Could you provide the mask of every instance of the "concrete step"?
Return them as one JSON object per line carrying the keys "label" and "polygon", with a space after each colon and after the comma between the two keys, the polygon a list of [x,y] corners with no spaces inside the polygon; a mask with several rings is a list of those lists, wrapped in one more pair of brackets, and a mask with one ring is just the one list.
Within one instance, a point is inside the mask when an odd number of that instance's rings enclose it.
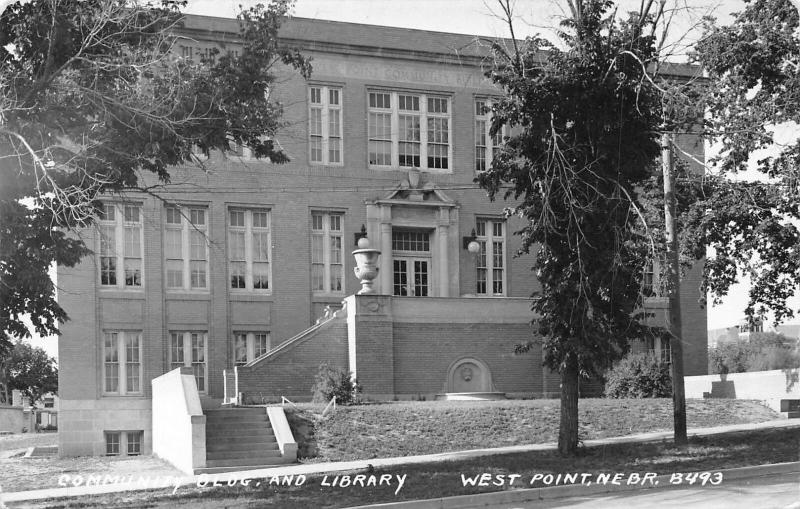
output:
{"label": "concrete step", "polygon": [[223,467],[244,467],[271,464],[279,464],[282,459],[279,450],[273,455],[263,454],[253,458],[220,459],[208,460],[206,462],[206,468]]}
{"label": "concrete step", "polygon": [[[272,458],[277,457],[281,457],[281,453],[276,444],[275,449],[254,449],[250,451],[207,452],[207,462],[228,460],[245,461],[255,460],[262,461],[268,461]],[[217,465],[221,467],[226,465]]]}
{"label": "concrete step", "polygon": [[256,470],[271,468],[281,465],[296,463],[296,461],[291,459],[275,458],[268,462],[260,464],[248,465],[223,466],[209,467],[194,469],[193,473],[196,475],[201,474],[212,474],[230,472]]}
{"label": "concrete step", "polygon": [[265,422],[269,421],[266,414],[229,415],[210,415],[206,414],[206,424],[211,423],[255,422]]}
{"label": "concrete step", "polygon": [[780,412],[782,417],[788,419],[796,419],[800,418],[800,411],[789,411],[787,412]]}
{"label": "concrete step", "polygon": [[277,447],[277,442],[274,437],[257,437],[256,439],[240,440],[236,439],[230,440],[219,440],[213,437],[207,437],[206,444],[206,449],[208,452],[227,451],[246,451],[259,448],[268,448]]}
{"label": "concrete step", "polygon": [[262,438],[274,438],[274,434],[271,428],[263,427],[258,428],[236,429],[211,429],[207,427],[206,430],[206,436],[222,440],[232,439],[243,440]]}

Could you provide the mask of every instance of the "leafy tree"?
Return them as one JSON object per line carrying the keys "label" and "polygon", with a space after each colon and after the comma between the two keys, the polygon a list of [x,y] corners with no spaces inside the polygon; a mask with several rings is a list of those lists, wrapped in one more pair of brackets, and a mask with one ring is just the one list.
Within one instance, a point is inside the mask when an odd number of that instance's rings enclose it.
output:
{"label": "leafy tree", "polygon": [[10,347],[11,337],[26,337],[30,333],[19,317],[29,313],[39,335],[56,334],[66,314],[56,301],[47,270],[52,262],[71,267],[89,252],[80,240],[63,233],[92,223],[100,195],[139,188],[148,172],[168,183],[170,166],[185,163],[202,164],[196,154],[231,150],[233,144],[248,146],[254,155],[280,164],[288,158],[271,139],[281,126],[281,106],[268,98],[276,64],[283,63],[309,76],[310,61],[278,43],[277,30],[291,6],[291,0],[275,0],[265,8],[262,4],[240,13],[241,45],[238,53],[218,54],[197,64],[177,57],[174,51],[184,0],[163,0],[157,4],[126,0],[34,0],[11,4],[0,15],[0,255],[0,353]]}
{"label": "leafy tree", "polygon": [[30,399],[31,405],[40,401],[45,394],[58,392],[58,372],[55,360],[47,355],[43,349],[35,347],[23,342],[17,342],[13,347],[9,356],[0,363],[0,382],[9,393],[13,390],[19,390]]}
{"label": "leafy tree", "polygon": [[789,338],[780,333],[770,332],[752,333],[747,339],[729,342],[724,342],[709,350],[709,369],[711,373],[732,373],[794,368],[800,367],[800,353],[795,351],[796,341]]}
{"label": "leafy tree", "polygon": [[[714,162],[720,175],[705,199],[698,203],[688,222],[687,239],[692,250],[700,251],[711,245],[715,250],[705,264],[705,285],[719,300],[742,273],[749,275],[752,284],[746,314],[752,318],[772,310],[777,323],[794,315],[786,301],[794,295],[800,279],[800,232],[797,221],[800,217],[800,139],[778,140],[779,125],[796,133],[800,119],[800,19],[797,8],[800,2],[785,0],[745,0],[745,9],[736,15],[731,26],[718,26],[709,19],[705,35],[697,44],[695,57],[708,71],[713,88],[709,98],[709,135],[721,144],[721,154]],[[748,160],[762,149],[774,150],[757,161],[757,168],[763,178],[754,182],[743,182],[730,178],[749,167]]]}
{"label": "leafy tree", "polygon": [[[516,204],[507,211],[526,220],[521,233],[523,252],[534,251],[534,269],[541,287],[533,302],[537,328],[542,337],[546,365],[561,375],[561,418],[558,450],[563,454],[575,453],[578,443],[578,377],[600,374],[626,353],[630,341],[656,333],[641,323],[642,269],[652,253],[654,239],[643,233],[641,191],[652,179],[659,150],[659,131],[664,122],[663,91],[646,73],[649,66],[659,63],[651,17],[644,2],[642,10],[619,22],[609,0],[569,0],[572,17],[563,22],[562,49],[541,38],[530,38],[509,51],[500,43],[494,44],[495,67],[487,74],[507,95],[494,106],[493,134],[507,124],[514,129],[494,158],[491,168],[476,179],[491,197],[514,198]],[[531,344],[518,347],[524,352]]]}

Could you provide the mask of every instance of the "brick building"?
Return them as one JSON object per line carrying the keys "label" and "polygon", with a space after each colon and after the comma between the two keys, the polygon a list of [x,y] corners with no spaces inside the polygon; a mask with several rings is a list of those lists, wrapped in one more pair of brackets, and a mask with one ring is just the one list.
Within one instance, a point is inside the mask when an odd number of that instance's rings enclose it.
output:
{"label": "brick building", "polygon": [[[491,159],[493,146],[485,107],[500,93],[482,76],[487,49],[472,36],[294,18],[281,29],[282,38],[313,58],[314,74],[309,81],[288,72],[272,92],[285,106],[286,129],[277,139],[292,161],[281,166],[250,158],[246,150],[237,155],[212,154],[203,166],[174,168],[172,182],[162,194],[166,202],[142,194],[109,198],[95,228],[83,233],[96,252],[72,269],[59,268],[60,301],[72,319],[63,327],[60,342],[60,450],[63,455],[150,452],[152,379],[180,366],[193,369],[204,409],[218,406],[231,387],[251,400],[308,396],[318,363],[325,361],[355,370],[367,393],[376,397],[412,398],[475,389],[518,395],[548,396],[558,392],[558,377],[541,370],[541,351],[514,357],[512,346],[531,338],[529,297],[538,285],[530,272],[531,258],[513,256],[519,245],[516,219],[503,220],[503,202],[491,203],[472,181]],[[706,369],[706,316],[696,303],[699,269],[686,275],[683,303],[686,374],[704,374]],[[185,20],[182,56],[195,59],[213,47],[236,52],[237,21],[191,15]],[[374,247],[382,250],[376,297],[348,297],[359,290],[350,253],[363,224]],[[684,137],[683,148],[702,158],[702,144]],[[474,230],[481,251],[475,255],[464,248]],[[648,304],[661,317],[667,302],[655,297]]]}

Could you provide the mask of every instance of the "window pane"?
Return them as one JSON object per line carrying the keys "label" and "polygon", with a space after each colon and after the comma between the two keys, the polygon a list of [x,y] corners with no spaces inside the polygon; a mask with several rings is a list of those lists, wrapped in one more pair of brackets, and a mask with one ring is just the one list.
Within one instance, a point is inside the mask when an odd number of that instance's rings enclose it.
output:
{"label": "window pane", "polygon": [[205,380],[205,339],[203,334],[198,334],[192,333],[191,338],[192,364],[193,373],[197,381],[198,391],[206,391]]}
{"label": "window pane", "polygon": [[138,223],[140,220],[140,208],[137,206],[124,206],[124,222],[131,222]]}
{"label": "window pane", "polygon": [[205,211],[201,209],[190,209],[190,221],[193,225],[197,226],[201,226],[205,225]]}
{"label": "window pane", "polygon": [[343,291],[342,285],[343,277],[343,265],[339,264],[331,264],[330,273],[331,283],[331,292],[339,292]]}
{"label": "window pane", "polygon": [[182,217],[178,208],[171,207],[167,208],[166,215],[166,220],[167,224],[174,224],[178,225],[181,224],[181,219]]}
{"label": "window pane", "polygon": [[313,234],[311,240],[311,259],[312,263],[324,263],[323,247],[323,243],[324,239],[323,235],[319,234]]}
{"label": "window pane", "polygon": [[167,288],[183,288],[183,260],[166,260],[167,282]]}
{"label": "window pane", "polygon": [[100,227],[99,234],[100,232],[100,255],[115,255],[116,247],[116,230],[114,226],[104,226],[106,225]]}
{"label": "window pane", "polygon": [[335,89],[329,89],[329,104],[332,105],[338,105],[339,103],[339,90]]}
{"label": "window pane", "polygon": [[136,431],[134,432],[126,432],[127,442],[127,455],[132,456],[141,455],[141,446],[143,431]]}
{"label": "window pane", "polygon": [[254,354],[256,358],[263,355],[269,351],[270,340],[269,334],[255,334]]}
{"label": "window pane", "polygon": [[253,227],[258,228],[269,228],[269,212],[253,212]]}
{"label": "window pane", "polygon": [[253,263],[253,289],[269,289],[269,263]]}
{"label": "window pane", "polygon": [[126,358],[126,392],[140,392],[140,335],[128,333],[125,338]]}
{"label": "window pane", "polygon": [[117,282],[116,277],[116,258],[110,257],[101,257],[100,261],[101,263],[101,285],[116,285]]}
{"label": "window pane", "polygon": [[321,88],[317,87],[311,87],[310,90],[310,100],[312,104],[321,104]]}
{"label": "window pane", "polygon": [[340,137],[340,132],[339,128],[340,124],[340,111],[332,108],[329,112],[329,130],[328,132],[330,137]]}
{"label": "window pane", "polygon": [[206,237],[203,231],[190,230],[190,237],[191,241],[190,250],[190,255],[192,260],[206,260]]}
{"label": "window pane", "polygon": [[311,269],[311,285],[313,291],[325,291],[324,282],[324,265],[320,263],[313,263]]}
{"label": "window pane", "polygon": [[229,256],[231,260],[241,261],[245,260],[245,231],[229,231]]}
{"label": "window pane", "polygon": [[323,215],[321,214],[312,214],[312,230],[322,231],[323,229]]}
{"label": "window pane", "polygon": [[116,208],[114,204],[103,204],[100,209],[99,214],[99,220],[104,221],[115,221],[116,215],[115,217]]}
{"label": "window pane", "polygon": [[393,295],[398,296],[408,296],[408,289],[407,285],[408,281],[407,266],[407,260],[393,260],[393,270],[394,274],[393,285]]}
{"label": "window pane", "polygon": [[309,123],[309,132],[311,136],[322,136],[322,108],[311,108],[310,112]]}
{"label": "window pane", "polygon": [[141,274],[141,259],[130,259],[126,258],[124,261],[125,286],[137,287],[142,285]]}
{"label": "window pane", "polygon": [[192,288],[206,288],[206,261],[192,261],[190,264],[190,280]]}
{"label": "window pane", "polygon": [[105,432],[106,446],[106,455],[110,456],[119,455],[120,453],[120,432]]}
{"label": "window pane", "polygon": [[118,339],[117,333],[106,333],[104,337],[104,359],[105,377],[104,391],[111,393],[119,392],[119,366]]}
{"label": "window pane", "polygon": [[254,261],[269,261],[269,233],[261,231],[254,231],[252,235],[252,247],[253,251],[252,255]]}
{"label": "window pane", "polygon": [[165,232],[165,255],[167,259],[182,259],[182,230],[168,229]]}
{"label": "window pane", "polygon": [[230,226],[237,226],[244,227],[244,211],[230,211],[229,215],[230,221]]}
{"label": "window pane", "polygon": [[330,218],[330,230],[333,231],[341,231],[341,217],[343,216],[337,215],[331,215]]}
{"label": "window pane", "polygon": [[246,284],[245,275],[246,266],[245,262],[231,262],[231,288],[243,289],[246,288]]}
{"label": "window pane", "polygon": [[183,333],[171,333],[170,338],[170,346],[171,368],[173,369],[184,366],[185,358],[183,344]]}
{"label": "window pane", "polygon": [[242,365],[248,363],[247,354],[247,349],[246,334],[235,334],[234,355],[236,365]]}
{"label": "window pane", "polygon": [[414,296],[428,296],[428,263],[425,261],[414,261]]}

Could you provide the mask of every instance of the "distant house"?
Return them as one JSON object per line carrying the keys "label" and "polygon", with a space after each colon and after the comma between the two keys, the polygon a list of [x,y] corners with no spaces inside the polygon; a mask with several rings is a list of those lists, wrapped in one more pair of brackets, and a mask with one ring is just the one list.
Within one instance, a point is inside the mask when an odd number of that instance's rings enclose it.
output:
{"label": "distant house", "polygon": [[[514,356],[514,345],[532,339],[530,296],[538,287],[529,257],[518,257],[520,218],[504,218],[502,201],[490,202],[472,180],[489,165],[502,136],[490,136],[491,106],[500,93],[484,76],[488,47],[465,35],[295,18],[283,25],[280,37],[313,58],[314,74],[308,82],[295,74],[284,75],[271,93],[284,103],[287,128],[277,139],[292,160],[283,166],[251,158],[246,148],[234,156],[210,155],[205,172],[193,167],[176,168],[161,200],[142,194],[108,198],[95,228],[83,233],[95,253],[73,268],[59,268],[60,302],[72,319],[63,326],[59,344],[60,454],[137,454],[152,451],[151,380],[179,367],[192,369],[204,409],[241,396],[249,402],[308,398],[316,369],[323,360],[355,372],[369,398],[431,398],[442,392],[497,392],[512,396],[555,396],[559,391],[559,377],[541,368],[541,350]],[[701,272],[698,266],[686,275],[682,304],[685,373],[705,374],[707,364],[706,316],[695,295]],[[192,59],[210,48],[237,52],[237,21],[188,15],[179,54]],[[381,250],[374,296],[352,296],[360,289],[351,255],[363,226],[373,247]],[[663,324],[667,301],[653,293],[646,305]],[[677,142],[702,159],[702,141],[681,135]],[[641,346],[665,354],[667,345],[652,343]]]}

